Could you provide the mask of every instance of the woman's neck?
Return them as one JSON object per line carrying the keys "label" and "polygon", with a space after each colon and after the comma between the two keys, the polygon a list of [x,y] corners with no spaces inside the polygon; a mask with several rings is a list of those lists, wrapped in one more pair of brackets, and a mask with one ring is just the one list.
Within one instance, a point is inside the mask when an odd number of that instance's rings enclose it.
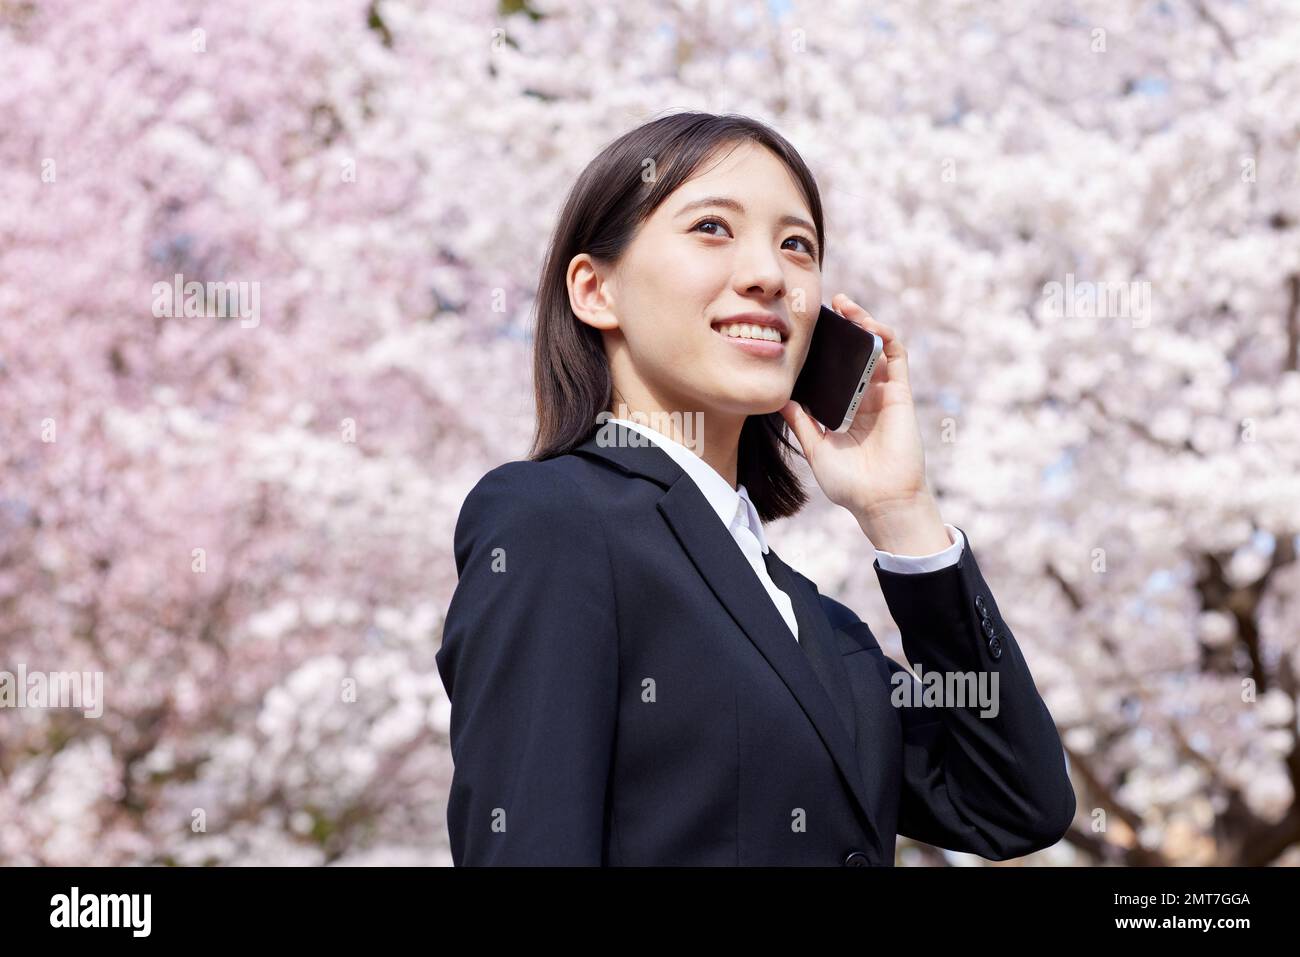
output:
{"label": "woman's neck", "polygon": [[656,430],[692,451],[727,481],[733,489],[737,487],[738,455],[739,437],[747,417],[727,417],[702,412],[691,414],[690,421],[684,421],[682,413],[670,413],[662,410],[630,409],[619,402],[609,411],[612,416],[642,423]]}

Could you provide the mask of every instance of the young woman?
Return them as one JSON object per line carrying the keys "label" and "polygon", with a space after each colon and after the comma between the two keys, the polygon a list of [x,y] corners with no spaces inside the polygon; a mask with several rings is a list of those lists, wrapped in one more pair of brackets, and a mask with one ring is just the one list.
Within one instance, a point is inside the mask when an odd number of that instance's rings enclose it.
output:
{"label": "young woman", "polygon": [[[1000,861],[1050,846],[1069,828],[1076,806],[1056,728],[961,529],[945,524],[928,489],[904,346],[896,333],[841,294],[831,307],[885,339],[885,360],[848,432],[827,434],[791,397],[822,301],[823,213],[815,181],[791,145],[768,126],[744,117],[682,112],[648,123],[614,141],[585,169],[566,201],[540,279],[534,361],[538,430],[530,458],[494,467],[472,489],[458,518],[454,547],[459,576],[436,662],[450,700],[453,773],[447,816],[455,864],[893,866],[897,834]],[[968,677],[994,692],[994,702],[924,698],[914,677],[882,652],[868,625],[780,559],[766,543],[761,523],[798,513],[807,497],[789,463],[790,429],[826,497],[850,511],[879,553],[874,567],[910,663],[928,673]]]}

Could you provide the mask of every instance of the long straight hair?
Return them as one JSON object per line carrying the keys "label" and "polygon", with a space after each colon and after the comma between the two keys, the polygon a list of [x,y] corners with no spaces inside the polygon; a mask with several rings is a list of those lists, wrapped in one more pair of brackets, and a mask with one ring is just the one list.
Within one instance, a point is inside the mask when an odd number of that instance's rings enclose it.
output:
{"label": "long straight hair", "polygon": [[[571,307],[567,285],[567,269],[573,257],[585,252],[598,261],[616,264],[640,225],[717,150],[747,141],[764,146],[785,164],[802,190],[816,229],[819,267],[825,251],[822,204],[814,178],[794,147],[771,127],[744,115],[680,112],[643,124],[612,141],[590,162],[571,189],[551,240],[538,284],[533,356],[534,388],[537,410],[536,431],[528,459],[542,460],[573,451],[600,427],[599,413],[610,409],[613,383],[600,331],[578,320]],[[809,499],[788,458],[803,453],[789,441],[789,427],[779,412],[749,415],[739,437],[737,480],[746,488],[763,522],[794,515]],[[642,176],[652,159],[654,176]]]}

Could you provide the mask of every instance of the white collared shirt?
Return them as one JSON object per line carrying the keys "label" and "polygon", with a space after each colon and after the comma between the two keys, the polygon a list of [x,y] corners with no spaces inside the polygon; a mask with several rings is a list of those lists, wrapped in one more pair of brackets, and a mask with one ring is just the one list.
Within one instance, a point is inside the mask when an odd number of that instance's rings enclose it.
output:
{"label": "white collared shirt", "polygon": [[[790,599],[772,581],[761,556],[769,551],[760,518],[742,482],[735,488],[692,450],[649,426],[627,419],[612,417],[606,421],[617,423],[646,436],[670,456],[693,480],[740,548],[797,640],[798,629]],[[952,544],[939,552],[923,556],[898,555],[877,549],[876,554],[882,569],[903,573],[926,572],[956,564],[964,546],[964,537],[958,528],[946,524]],[[759,545],[762,555],[751,555],[743,536],[746,528]]]}

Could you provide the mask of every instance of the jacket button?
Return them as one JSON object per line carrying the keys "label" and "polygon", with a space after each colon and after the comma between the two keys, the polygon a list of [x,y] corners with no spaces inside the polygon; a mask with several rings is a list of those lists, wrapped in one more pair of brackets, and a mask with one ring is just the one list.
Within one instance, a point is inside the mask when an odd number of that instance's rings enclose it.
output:
{"label": "jacket button", "polygon": [[985,635],[991,641],[995,639],[996,635],[996,626],[990,617],[981,618],[981,627]]}
{"label": "jacket button", "polygon": [[852,851],[846,857],[843,862],[843,866],[856,866],[861,867],[870,865],[869,859],[865,853],[860,851]]}
{"label": "jacket button", "polygon": [[988,615],[986,604],[982,595],[976,595],[974,602],[975,607],[981,618],[987,617]]}
{"label": "jacket button", "polygon": [[995,659],[1000,658],[1002,651],[1001,643],[998,636],[995,635],[989,639],[988,648],[991,656]]}

